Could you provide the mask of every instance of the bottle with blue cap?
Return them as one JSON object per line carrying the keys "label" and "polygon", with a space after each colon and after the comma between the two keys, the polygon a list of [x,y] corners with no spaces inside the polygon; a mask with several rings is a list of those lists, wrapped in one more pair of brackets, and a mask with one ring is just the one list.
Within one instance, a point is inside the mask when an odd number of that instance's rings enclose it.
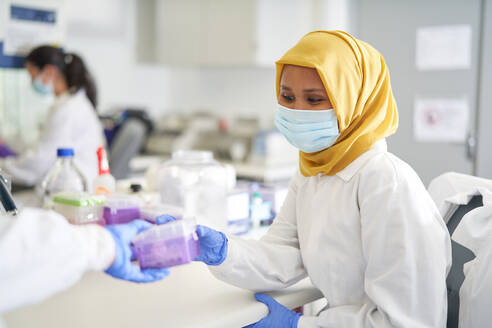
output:
{"label": "bottle with blue cap", "polygon": [[86,179],[74,161],[74,152],[73,148],[59,148],[57,151],[57,159],[53,167],[47,174],[41,183],[40,190],[44,207],[49,208],[53,207],[52,198],[55,193],[62,191],[72,191],[77,192],[88,191],[88,184]]}

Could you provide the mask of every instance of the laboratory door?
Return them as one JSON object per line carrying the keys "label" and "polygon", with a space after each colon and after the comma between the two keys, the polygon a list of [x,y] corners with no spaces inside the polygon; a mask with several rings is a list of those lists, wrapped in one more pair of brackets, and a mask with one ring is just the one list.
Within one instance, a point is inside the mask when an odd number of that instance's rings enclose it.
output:
{"label": "laboratory door", "polygon": [[[371,44],[382,53],[389,67],[393,91],[398,105],[400,121],[397,133],[388,139],[388,149],[411,165],[417,172],[427,187],[431,179],[447,171],[451,171],[472,174],[474,170],[473,150],[476,136],[478,72],[479,67],[481,12],[483,2],[479,0],[419,0],[405,1],[383,0],[359,0],[358,4],[359,12],[357,32],[359,38]],[[438,27],[437,33],[445,36],[448,31],[466,31],[459,42],[468,45],[468,65],[462,63],[467,60],[459,57],[455,67],[439,68],[439,62],[432,64],[432,56],[439,55],[432,52],[428,58],[422,46],[417,49],[417,36],[421,31],[419,45],[425,44],[425,37],[436,32],[429,27]],[[418,120],[424,107],[430,105],[442,110],[436,114],[444,117],[429,116],[427,120],[453,120],[433,130]],[[445,135],[449,140],[434,140]],[[446,115],[447,105],[450,109],[450,116]],[[417,55],[420,61],[417,68]],[[438,130],[444,126],[446,130]]]}

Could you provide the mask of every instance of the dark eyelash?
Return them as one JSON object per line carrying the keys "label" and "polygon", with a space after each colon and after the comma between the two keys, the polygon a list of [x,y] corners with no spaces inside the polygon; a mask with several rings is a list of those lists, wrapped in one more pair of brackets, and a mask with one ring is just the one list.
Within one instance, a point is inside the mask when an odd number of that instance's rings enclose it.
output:
{"label": "dark eyelash", "polygon": [[287,101],[293,101],[294,99],[294,97],[285,95],[282,95],[282,99],[283,98]]}

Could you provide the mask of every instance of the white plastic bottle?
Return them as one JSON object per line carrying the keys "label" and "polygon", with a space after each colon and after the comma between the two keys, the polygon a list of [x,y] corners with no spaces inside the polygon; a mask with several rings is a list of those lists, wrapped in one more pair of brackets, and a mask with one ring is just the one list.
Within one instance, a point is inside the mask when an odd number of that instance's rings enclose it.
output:
{"label": "white plastic bottle", "polygon": [[43,180],[40,186],[42,195],[42,199],[44,207],[49,208],[53,208],[52,198],[55,193],[62,191],[88,191],[88,184],[86,179],[82,173],[77,167],[73,160],[74,156],[74,150],[71,148],[59,148],[57,151],[57,156],[58,158],[54,165]]}
{"label": "white plastic bottle", "polygon": [[114,192],[116,188],[116,183],[115,178],[111,175],[107,158],[106,152],[103,146],[100,146],[97,151],[98,161],[99,175],[94,179],[93,183],[94,193],[97,195],[108,195]]}

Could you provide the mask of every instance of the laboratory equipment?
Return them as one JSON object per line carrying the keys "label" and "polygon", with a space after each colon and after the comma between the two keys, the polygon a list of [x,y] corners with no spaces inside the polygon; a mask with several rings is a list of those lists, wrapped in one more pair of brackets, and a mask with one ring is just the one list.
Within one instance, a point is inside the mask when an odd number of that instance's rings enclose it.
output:
{"label": "laboratory equipment", "polygon": [[253,229],[254,228],[258,228],[265,225],[270,225],[273,221],[274,216],[272,212],[272,206],[271,201],[263,200],[259,192],[254,192],[251,197],[250,214]]}
{"label": "laboratory equipment", "polygon": [[14,216],[18,214],[18,210],[16,205],[11,194],[11,177],[6,174],[0,170],[0,200],[3,206],[3,210],[8,214]]}
{"label": "laboratory equipment", "polygon": [[200,248],[194,220],[177,220],[161,225],[157,225],[137,235],[133,240],[133,247],[141,269],[160,268],[170,267],[189,263],[200,255]]}
{"label": "laboratory equipment", "polygon": [[95,194],[99,194],[108,195],[114,192],[116,188],[116,182],[114,178],[111,174],[110,171],[106,152],[103,146],[100,146],[97,151],[98,161],[98,165],[99,173],[94,180],[93,184],[94,192]]}
{"label": "laboratory equipment", "polygon": [[64,216],[71,224],[77,224],[98,223],[102,225],[104,224],[104,220],[102,218],[102,208],[105,201],[105,197],[100,195],[93,195],[83,192],[78,192],[66,191],[64,192],[60,192],[53,195],[54,210]]}
{"label": "laboratory equipment", "polygon": [[141,213],[140,218],[149,222],[154,223],[156,222],[156,218],[163,215],[169,215],[174,217],[177,219],[183,219],[183,208],[171,205],[158,204],[156,205],[146,205],[142,207],[140,213]]}
{"label": "laboratory equipment", "polygon": [[140,210],[141,206],[141,200],[137,197],[131,195],[119,194],[113,194],[107,198],[105,205],[103,209],[103,217],[106,224],[117,224],[126,223],[140,218],[141,214]]}
{"label": "laboratory equipment", "polygon": [[250,187],[250,197],[251,201],[250,210],[250,215],[253,227],[263,226],[272,224],[274,219],[280,211],[280,209],[284,202],[288,192],[288,185],[283,183],[267,184],[252,183]]}
{"label": "laboratory equipment", "polygon": [[250,195],[248,189],[237,189],[228,193],[227,202],[227,210],[228,228],[228,232],[232,234],[237,235],[243,234],[248,232],[250,228]]}
{"label": "laboratory equipment", "polygon": [[88,191],[88,184],[84,176],[74,162],[74,152],[73,148],[59,148],[57,151],[57,160],[52,168],[44,178],[40,185],[40,190],[44,206],[48,208],[53,208],[52,197],[55,193],[62,191],[73,191],[84,192]]}
{"label": "laboratory equipment", "polygon": [[214,160],[212,152],[206,151],[177,151],[172,154],[172,159],[164,163],[159,170],[159,179],[161,199],[162,204],[178,206],[184,208],[184,217],[196,217],[197,223],[210,226],[218,230],[225,230],[227,227],[227,203],[226,199],[228,180],[228,174],[226,168],[220,163]]}

